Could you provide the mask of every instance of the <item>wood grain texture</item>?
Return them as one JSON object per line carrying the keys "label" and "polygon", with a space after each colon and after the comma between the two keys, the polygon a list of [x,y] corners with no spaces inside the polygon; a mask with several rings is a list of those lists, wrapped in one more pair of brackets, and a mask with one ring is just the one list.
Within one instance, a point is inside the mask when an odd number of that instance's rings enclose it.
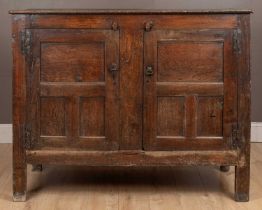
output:
{"label": "wood grain texture", "polygon": [[95,42],[91,43],[53,43],[41,44],[41,81],[48,82],[93,82],[104,81],[105,61],[105,47],[103,42]]}
{"label": "wood grain texture", "polygon": [[27,93],[26,74],[26,70],[28,67],[28,60],[22,55],[21,48],[21,41],[20,32],[24,30],[28,25],[28,17],[23,15],[18,18],[12,17],[12,23],[13,21],[12,30],[12,39],[13,61],[13,196],[15,200],[20,201],[24,201],[26,196],[26,191],[27,177],[26,170],[25,143],[25,128],[27,121],[26,117],[27,105]]}
{"label": "wood grain texture", "polygon": [[25,200],[26,184],[26,163],[41,164],[60,164],[102,166],[152,166],[199,165],[236,166],[235,175],[235,199],[239,201],[247,201],[249,197],[250,125],[250,79],[249,56],[249,11],[179,11],[163,10],[159,11],[105,10],[28,10],[24,11],[13,11],[13,25],[14,85],[14,151],[13,155],[14,181],[14,201]]}
{"label": "wood grain texture", "polygon": [[197,135],[200,136],[223,136],[223,98],[221,97],[198,97],[198,101],[197,108],[198,106],[197,115]]}
{"label": "wood grain texture", "polygon": [[242,10],[238,9],[233,10],[235,9],[213,10],[174,10],[170,9],[162,10],[156,10],[149,9],[151,10],[135,9],[28,9],[24,10],[10,10],[9,13],[12,14],[142,14],[140,13],[152,14],[156,13],[161,14],[169,14],[167,13],[177,14],[181,13],[188,14],[192,13],[195,14],[195,13],[200,14],[231,14],[239,14],[252,13],[252,11],[243,9]]}
{"label": "wood grain texture", "polygon": [[[32,109],[36,111],[32,114],[32,118],[39,122],[33,123],[39,126],[33,128],[34,137],[33,139],[34,143],[32,148],[74,148],[92,150],[99,150],[114,149],[118,148],[119,136],[119,110],[118,106],[119,78],[118,70],[114,72],[110,69],[113,63],[118,69],[119,52],[119,32],[111,30],[64,30],[60,29],[52,30],[36,29],[31,31],[33,37],[32,49],[34,62],[31,68],[34,71],[28,73],[33,75],[33,81],[30,95],[34,96],[34,101],[31,105]],[[103,98],[104,102],[102,104],[82,99],[90,99],[94,98]],[[64,99],[63,104],[54,101]],[[39,106],[39,100],[42,100],[41,110]]]}
{"label": "wood grain texture", "polygon": [[167,14],[162,16],[157,14],[147,15],[108,15],[99,15],[93,14],[86,15],[80,14],[70,15],[62,14],[58,15],[50,14],[43,15],[35,14],[31,16],[31,28],[55,28],[69,28],[74,29],[78,28],[95,29],[112,29],[112,23],[117,20],[118,24],[122,28],[126,25],[131,26],[138,23],[137,20],[141,21],[139,29],[142,29],[145,22],[149,21],[153,21],[154,25],[154,29],[175,28],[182,30],[195,28],[193,29],[216,29],[220,28],[229,29],[237,27],[237,15],[235,14],[222,15],[216,14],[211,15],[205,14],[200,15],[196,14],[187,15],[181,14],[171,15]]}
{"label": "wood grain texture", "polygon": [[[194,149],[207,148],[211,149],[218,148],[227,148],[230,144],[232,131],[230,126],[237,121],[236,116],[237,111],[236,106],[237,98],[235,97],[237,93],[236,84],[236,69],[235,63],[236,58],[233,52],[233,35],[232,30],[204,30],[206,31],[192,30],[188,31],[180,30],[153,30],[145,33],[145,46],[144,50],[145,66],[145,70],[149,66],[153,66],[153,75],[149,76],[145,74],[144,91],[144,144],[146,149],[151,150],[176,150],[189,148]],[[164,137],[157,136],[156,129],[158,122],[156,113],[158,109],[156,104],[157,98],[162,97],[185,97],[184,107],[185,111],[183,122],[185,131],[182,136],[168,135]],[[172,110],[166,116],[175,121],[177,116],[172,116]],[[219,98],[218,102],[212,102],[212,98]],[[160,130],[164,130],[163,125]],[[210,99],[205,102],[206,98]],[[172,108],[177,109],[174,105]]]}
{"label": "wood grain texture", "polygon": [[160,136],[184,136],[184,117],[185,113],[184,106],[184,97],[158,97],[157,102],[158,100],[157,108],[158,106],[157,115],[157,135]]}
{"label": "wood grain texture", "polygon": [[80,107],[80,136],[105,136],[105,99],[102,97],[97,98],[93,97],[89,97],[91,98],[81,98]]}
{"label": "wood grain texture", "polygon": [[185,133],[185,137],[192,139],[196,138],[197,134],[196,130],[197,128],[197,121],[196,104],[197,104],[196,100],[196,96],[194,95],[188,95],[187,97],[186,95],[185,108],[185,128],[186,132]]}
{"label": "wood grain texture", "polygon": [[182,41],[162,41],[158,43],[158,70],[157,81],[176,82],[180,81],[185,82],[221,82],[223,78],[223,43],[202,42],[198,42]]}
{"label": "wood grain texture", "polygon": [[66,127],[65,125],[66,121],[66,117],[65,100],[66,99],[62,98],[42,97],[44,98],[41,98],[40,106],[40,110],[41,116],[40,115],[41,123],[40,121],[41,127],[41,131],[40,135],[45,136],[65,136],[66,134]]}
{"label": "wood grain texture", "polygon": [[143,22],[140,21],[138,17],[125,16],[123,17],[118,17],[117,20],[121,29],[120,32],[120,69],[121,74],[120,87],[120,121],[121,119],[120,136],[121,139],[120,144],[120,149],[124,150],[133,149],[141,149],[142,145],[142,121],[143,117],[142,108],[143,104],[142,100],[143,72],[143,31],[138,29],[143,26]]}
{"label": "wood grain texture", "polygon": [[27,152],[27,161],[34,164],[40,161],[44,164],[63,164],[67,165],[74,164],[78,165],[97,166],[105,166],[103,165],[112,166],[155,166],[198,165],[235,165],[237,158],[237,152],[232,150],[233,151],[177,151],[176,153],[168,151],[138,151],[134,150],[114,151],[85,151],[51,150],[32,150]]}
{"label": "wood grain texture", "polygon": [[240,152],[239,159],[239,163],[236,167],[235,178],[235,199],[239,201],[249,201],[250,175],[250,129],[251,123],[250,114],[251,98],[251,94],[250,87],[251,89],[250,78],[250,16],[241,16],[239,18],[240,22],[239,26],[241,30],[241,45],[244,50],[240,54],[238,62],[239,73],[238,82],[238,108],[239,112],[238,116],[238,120],[240,132],[240,137],[237,141],[242,142],[242,146],[238,148]]}
{"label": "wood grain texture", "polygon": [[157,82],[157,94],[162,95],[192,95],[211,96],[209,95],[215,96],[219,96],[223,95],[224,90],[224,86],[223,82],[207,82],[203,83],[195,82],[175,82],[177,83],[171,82]]}
{"label": "wood grain texture", "polygon": [[262,169],[261,158],[262,145],[257,143],[251,143],[251,165],[250,202],[242,203],[238,203],[233,200],[234,194],[234,170],[233,166],[228,173],[221,173],[218,167],[204,167],[200,166],[192,167],[155,167],[151,168],[121,167],[92,167],[58,166],[52,167],[44,165],[44,170],[40,173],[31,171],[31,167],[29,164],[27,169],[28,177],[28,182],[27,187],[29,196],[27,202],[13,203],[11,194],[12,186],[12,179],[10,175],[12,172],[11,162],[12,164],[12,144],[0,144],[0,168],[1,174],[0,181],[1,185],[0,192],[1,196],[0,203],[1,208],[17,210],[24,209],[45,210],[49,208],[57,210],[69,210],[73,209],[90,210],[96,209],[101,210],[107,209],[112,210],[131,210],[135,209],[150,210],[160,209],[171,210],[175,208],[180,209],[190,209],[194,210],[205,209],[213,209],[220,210],[229,209],[260,210],[262,201],[261,176]]}

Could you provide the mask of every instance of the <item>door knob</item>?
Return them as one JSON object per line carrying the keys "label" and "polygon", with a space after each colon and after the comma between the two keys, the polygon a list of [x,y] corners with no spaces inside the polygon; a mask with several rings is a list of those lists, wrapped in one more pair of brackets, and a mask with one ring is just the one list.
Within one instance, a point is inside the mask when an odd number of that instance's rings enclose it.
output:
{"label": "door knob", "polygon": [[153,66],[149,65],[147,66],[146,67],[146,71],[145,72],[146,76],[152,76],[153,74]]}

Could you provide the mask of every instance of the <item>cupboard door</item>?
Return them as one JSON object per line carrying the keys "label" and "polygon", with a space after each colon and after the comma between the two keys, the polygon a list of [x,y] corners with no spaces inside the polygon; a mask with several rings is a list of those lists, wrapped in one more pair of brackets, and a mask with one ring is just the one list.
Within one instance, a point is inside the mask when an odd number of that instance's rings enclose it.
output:
{"label": "cupboard door", "polygon": [[119,110],[118,103],[119,81],[119,32],[111,30],[51,29],[36,29],[31,31],[32,41],[31,64],[32,68],[27,72],[30,76],[30,100],[31,112],[29,116],[32,128],[32,148],[72,148],[90,150],[114,150],[118,149],[119,135]]}
{"label": "cupboard door", "polygon": [[149,32],[145,32],[144,65],[144,110],[143,141],[144,149],[149,150],[182,150],[225,149],[231,147],[232,143],[232,127],[237,120],[237,71],[235,62],[236,56],[232,46],[233,30],[189,30],[185,31],[165,30],[153,30]]}

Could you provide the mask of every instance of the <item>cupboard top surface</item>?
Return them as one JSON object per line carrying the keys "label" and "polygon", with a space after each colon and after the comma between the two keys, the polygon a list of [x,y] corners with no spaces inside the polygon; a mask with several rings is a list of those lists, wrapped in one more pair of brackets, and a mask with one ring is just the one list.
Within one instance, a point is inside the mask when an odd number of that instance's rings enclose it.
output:
{"label": "cupboard top surface", "polygon": [[27,9],[25,10],[10,10],[9,13],[12,14],[247,14],[252,13],[252,11],[247,9],[243,10],[234,9],[218,10],[177,10],[163,9],[159,10],[153,9]]}

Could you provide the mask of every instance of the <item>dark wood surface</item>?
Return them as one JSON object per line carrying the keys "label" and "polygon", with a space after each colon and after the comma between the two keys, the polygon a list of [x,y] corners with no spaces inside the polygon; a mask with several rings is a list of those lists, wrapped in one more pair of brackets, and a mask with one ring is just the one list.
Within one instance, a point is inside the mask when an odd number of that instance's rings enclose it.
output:
{"label": "dark wood surface", "polygon": [[[32,143],[35,147],[49,146],[52,147],[78,147],[89,150],[118,149],[119,141],[119,68],[119,31],[109,30],[97,30],[93,31],[87,30],[31,30],[33,41],[32,47],[33,55],[32,60],[40,60],[40,64],[36,65],[37,62],[33,62],[32,69],[32,77],[36,79],[31,83],[30,94],[34,100],[31,104],[32,110],[29,115],[36,125],[32,133],[34,135]],[[117,71],[113,72],[109,69],[112,64],[116,64]]]}
{"label": "dark wood surface", "polygon": [[13,57],[13,188],[14,200],[23,201],[25,200],[27,180],[26,171],[26,166],[25,143],[24,138],[27,119],[26,118],[26,112],[30,110],[27,109],[27,100],[30,100],[27,98],[26,81],[26,69],[28,68],[26,60],[21,51],[21,41],[20,32],[26,28],[28,23],[28,16],[23,15],[18,18],[14,16],[12,18],[12,35],[13,43],[12,41]]}
{"label": "dark wood surface", "polygon": [[[218,147],[226,149],[231,136],[230,126],[237,121],[236,97],[234,97],[237,93],[236,78],[237,72],[233,62],[235,58],[232,45],[233,33],[229,31],[209,30],[203,32],[199,31],[174,31],[170,30],[154,30],[145,34],[144,65],[144,69],[151,65],[154,71],[153,75],[145,76],[144,89],[144,143],[146,149],[163,150],[196,149]],[[190,90],[189,94],[185,89],[183,95],[178,87],[177,89],[176,84],[183,84]],[[205,85],[209,87],[202,96],[198,91],[200,85]],[[219,88],[214,93],[212,89]],[[223,93],[218,90],[222,87]],[[221,87],[216,86],[220,83]]]}
{"label": "dark wood surface", "polygon": [[240,21],[240,28],[242,32],[242,36],[241,43],[243,51],[241,53],[238,58],[237,63],[239,71],[238,82],[238,124],[240,132],[238,141],[241,142],[239,149],[240,153],[238,157],[238,163],[235,170],[235,189],[236,193],[234,198],[239,201],[249,201],[250,173],[250,131],[251,119],[250,114],[251,94],[250,71],[250,16],[244,15],[239,17]]}
{"label": "dark wood surface", "polygon": [[26,188],[25,164],[60,164],[124,166],[198,165],[236,165],[236,201],[247,201],[249,197],[250,91],[249,42],[249,10],[192,11],[154,10],[22,10],[9,12],[13,15],[13,50],[14,66],[13,70],[14,100],[13,116],[14,132],[14,200],[25,200]]}
{"label": "dark wood surface", "polygon": [[24,10],[10,10],[9,13],[12,14],[157,14],[155,13],[162,14],[170,14],[168,13],[175,14],[206,14],[239,14],[252,13],[252,10],[227,9],[223,10],[172,10],[168,9],[156,10],[149,9],[151,10],[141,9],[28,9]]}
{"label": "dark wood surface", "polygon": [[111,151],[78,151],[52,150],[48,151],[44,150],[31,150],[27,152],[27,159],[28,163],[35,164],[40,162],[44,164],[55,164],[59,165],[63,164],[68,165],[77,165],[100,166],[161,166],[196,165],[235,165],[237,160],[238,155],[237,151],[232,150],[230,151],[179,151],[175,152],[167,151],[143,151],[139,150]]}

